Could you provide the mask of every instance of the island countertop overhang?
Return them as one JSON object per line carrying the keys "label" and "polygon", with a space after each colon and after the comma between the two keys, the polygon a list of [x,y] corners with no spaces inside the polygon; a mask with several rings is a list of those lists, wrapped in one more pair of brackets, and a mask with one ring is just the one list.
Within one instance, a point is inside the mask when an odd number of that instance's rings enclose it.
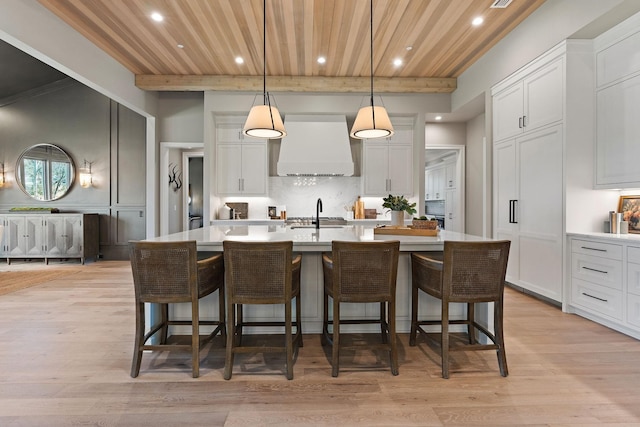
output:
{"label": "island countertop overhang", "polygon": [[375,225],[349,225],[337,228],[322,228],[318,230],[306,228],[294,228],[281,224],[273,225],[226,225],[210,226],[147,239],[149,241],[157,241],[161,242],[174,241],[195,240],[199,251],[216,252],[222,251],[222,244],[223,240],[244,241],[259,241],[263,242],[278,241],[292,241],[296,252],[322,252],[331,250],[331,242],[335,240],[350,241],[362,241],[399,240],[401,252],[426,251],[435,251],[442,250],[445,241],[488,241],[492,239],[443,230],[436,236],[379,235],[374,233]]}

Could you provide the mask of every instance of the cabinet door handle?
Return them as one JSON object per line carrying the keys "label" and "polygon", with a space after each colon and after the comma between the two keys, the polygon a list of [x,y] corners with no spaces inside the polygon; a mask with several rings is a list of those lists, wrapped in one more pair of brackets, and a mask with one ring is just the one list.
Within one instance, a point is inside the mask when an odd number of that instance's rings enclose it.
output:
{"label": "cabinet door handle", "polygon": [[516,214],[517,204],[518,200],[516,199],[511,199],[513,200],[509,200],[509,223],[515,224],[519,223],[517,221]]}
{"label": "cabinet door handle", "polygon": [[600,298],[583,292],[582,295],[598,300],[604,302],[608,302],[608,300],[606,299]]}
{"label": "cabinet door handle", "polygon": [[601,252],[607,252],[607,250],[606,249],[602,249],[596,248],[586,247],[582,246],[581,249],[588,250],[596,251]]}
{"label": "cabinet door handle", "polygon": [[522,126],[523,128],[527,126],[526,123],[526,117],[528,116],[524,115],[522,118]]}
{"label": "cabinet door handle", "polygon": [[523,128],[523,124],[522,124],[523,122],[522,117],[519,117],[519,128],[521,129]]}
{"label": "cabinet door handle", "polygon": [[608,274],[608,271],[605,271],[588,267],[583,267],[585,266],[581,267],[586,270],[592,271],[604,274]]}

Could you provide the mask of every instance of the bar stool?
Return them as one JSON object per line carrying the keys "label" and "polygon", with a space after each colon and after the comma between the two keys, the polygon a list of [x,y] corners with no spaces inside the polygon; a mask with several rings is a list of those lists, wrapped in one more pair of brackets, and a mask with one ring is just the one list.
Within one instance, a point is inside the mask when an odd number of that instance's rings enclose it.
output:
{"label": "bar stool", "polygon": [[[223,241],[227,298],[227,322],[228,328],[224,378],[228,380],[232,374],[235,353],[285,353],[285,368],[287,380],[293,379],[293,368],[294,354],[303,346],[301,320],[300,271],[302,255],[292,256],[293,241],[275,242],[249,242]],[[285,326],[285,338],[282,346],[242,346],[242,328],[256,326]],[[246,304],[284,304],[284,321],[244,321],[242,307]],[[292,320],[292,301],[295,297],[296,321]],[[296,330],[295,337],[292,332],[294,326]]]}
{"label": "bar stool", "polygon": [[[196,241],[164,242],[132,242],[128,243],[135,291],[136,321],[135,343],[131,372],[133,378],[138,377],[142,356],[144,350],[162,351],[173,350],[183,350],[190,351],[192,355],[192,374],[195,379],[199,376],[199,349],[220,333],[224,341],[226,333],[225,327],[224,264],[222,254],[217,255],[198,261]],[[211,294],[218,289],[219,309],[219,321],[201,320],[199,316],[199,299]],[[167,344],[169,325],[191,325],[191,344]],[[173,303],[191,303],[191,320],[170,320],[168,306]],[[160,305],[160,321],[151,327],[145,335],[145,303],[156,303]],[[215,329],[204,339],[200,338],[200,325],[216,325]],[[153,345],[145,343],[153,336],[160,331],[159,344]]]}
{"label": "bar stool", "polygon": [[[339,350],[360,348],[364,345],[343,346],[340,342],[340,324],[365,324],[380,323],[382,344],[366,344],[366,348],[388,350],[390,354],[390,366],[393,375],[398,375],[398,369],[396,335],[396,284],[400,241],[360,242],[332,241],[332,255],[326,253],[322,255],[324,279],[324,314],[322,344],[332,346],[332,376],[337,378],[339,371]],[[340,303],[363,303],[380,302],[380,314],[378,319],[356,319],[340,320],[340,305]],[[328,319],[329,297],[332,297],[332,320]],[[332,325],[332,333],[329,333],[329,325]]]}
{"label": "bar stool", "polygon": [[[415,347],[417,332],[422,333],[426,337],[430,337],[422,325],[441,325],[441,338],[442,378],[449,378],[449,352],[471,350],[496,350],[501,375],[506,377],[508,373],[503,334],[503,306],[504,288],[510,241],[470,242],[461,242],[445,241],[443,255],[432,258],[423,253],[412,253],[412,319],[409,345]],[[418,298],[419,290],[441,300],[441,320],[418,320]],[[494,302],[494,321],[495,335],[475,321],[475,303]],[[450,346],[449,324],[462,324],[467,326],[468,345]],[[467,303],[467,318],[460,320],[449,320],[449,306],[450,302]],[[476,339],[476,331],[482,332],[493,344],[479,344]]]}

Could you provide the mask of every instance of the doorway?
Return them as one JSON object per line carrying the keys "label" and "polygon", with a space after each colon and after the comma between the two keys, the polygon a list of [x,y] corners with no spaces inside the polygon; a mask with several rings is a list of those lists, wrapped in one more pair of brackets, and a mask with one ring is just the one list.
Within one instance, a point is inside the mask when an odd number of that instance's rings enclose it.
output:
{"label": "doorway", "polygon": [[438,220],[443,225],[445,230],[465,233],[465,145],[452,145],[450,146],[427,146],[425,150],[425,214]]}
{"label": "doorway", "polygon": [[183,191],[183,231],[199,228],[202,228],[204,224],[203,213],[203,203],[204,199],[203,188],[203,164],[204,154],[200,151],[191,151],[187,152],[183,152],[183,169],[185,178],[184,185],[186,191]]}

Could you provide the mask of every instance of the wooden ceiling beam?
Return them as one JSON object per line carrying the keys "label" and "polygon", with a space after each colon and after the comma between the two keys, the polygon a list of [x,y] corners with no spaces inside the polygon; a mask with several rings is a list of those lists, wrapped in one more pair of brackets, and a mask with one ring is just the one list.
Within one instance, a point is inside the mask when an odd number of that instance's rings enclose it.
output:
{"label": "wooden ceiling beam", "polygon": [[[138,88],[151,91],[254,91],[263,91],[263,76],[177,75],[136,75],[135,81]],[[326,92],[349,93],[368,93],[370,89],[370,77],[334,77],[312,76],[267,76],[267,89],[271,92]],[[374,93],[451,93],[457,88],[457,78],[383,77],[374,77]]]}

